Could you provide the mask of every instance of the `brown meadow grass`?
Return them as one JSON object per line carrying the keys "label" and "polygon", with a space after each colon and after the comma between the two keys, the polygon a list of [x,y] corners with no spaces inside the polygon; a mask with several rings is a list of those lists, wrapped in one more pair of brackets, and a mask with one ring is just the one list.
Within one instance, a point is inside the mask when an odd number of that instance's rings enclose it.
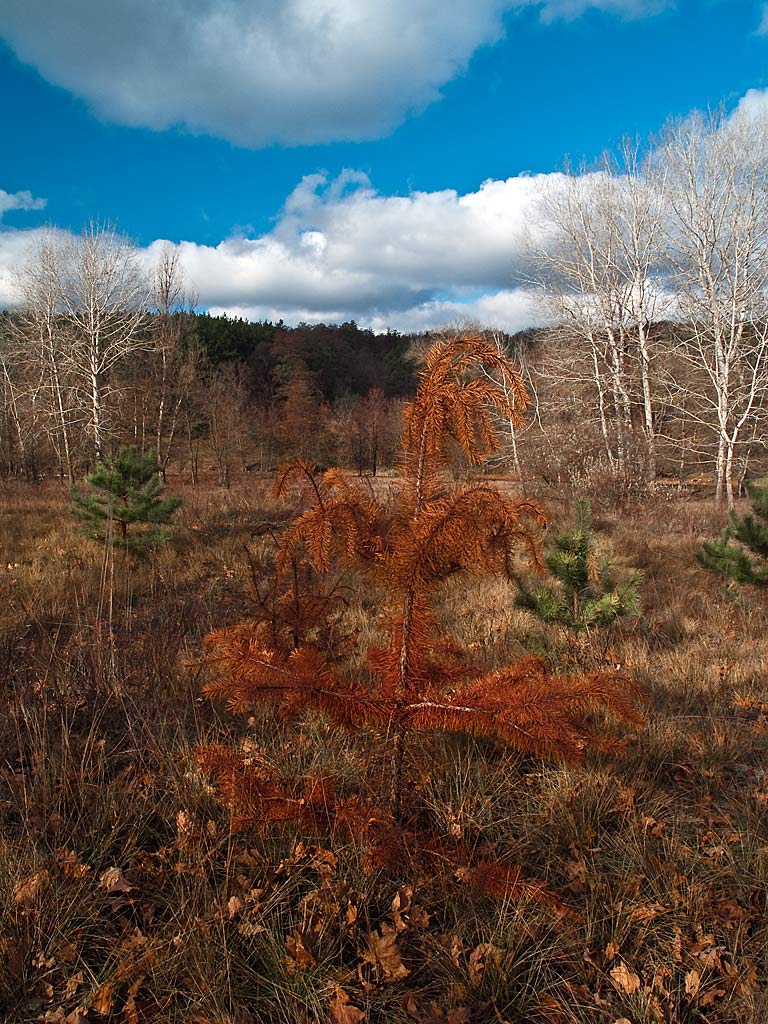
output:
{"label": "brown meadow grass", "polygon": [[[478,739],[439,735],[413,747],[409,772],[422,817],[436,835],[546,883],[563,904],[558,908],[480,893],[455,873],[429,873],[417,855],[393,868],[372,865],[360,840],[302,833],[293,825],[231,831],[229,817],[194,764],[200,744],[224,743],[270,763],[288,776],[328,774],[374,793],[385,786],[386,765],[373,735],[347,736],[312,714],[290,727],[259,711],[246,724],[200,698],[200,678],[188,665],[207,631],[248,618],[248,552],[267,551],[286,514],[271,502],[268,482],[254,479],[228,490],[184,490],[172,542],[140,563],[81,538],[65,493],[53,485],[4,485],[0,497],[0,1019],[10,1022],[183,1022],[209,1024],[324,1022],[600,1024],[662,1022],[757,1024],[768,1019],[768,693],[768,607],[760,594],[726,585],[696,565],[696,551],[723,523],[710,502],[681,492],[594,512],[595,534],[620,562],[644,570],[642,615],[587,637],[544,626],[514,606],[514,592],[506,583],[447,584],[438,607],[460,644],[484,670],[533,651],[561,670],[613,667],[637,680],[648,695],[644,725],[617,762],[593,755],[578,767],[542,763]],[[377,601],[351,577],[341,625],[354,639],[349,662],[358,666],[379,632]],[[553,499],[546,506],[555,521],[567,519],[567,506]]]}

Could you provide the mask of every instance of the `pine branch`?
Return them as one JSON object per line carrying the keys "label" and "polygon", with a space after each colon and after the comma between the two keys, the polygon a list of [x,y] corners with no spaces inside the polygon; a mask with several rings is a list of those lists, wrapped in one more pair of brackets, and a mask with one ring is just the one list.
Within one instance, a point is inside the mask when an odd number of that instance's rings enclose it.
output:
{"label": "pine branch", "polygon": [[759,587],[768,586],[768,484],[761,482],[749,485],[748,491],[753,513],[741,517],[732,511],[728,526],[719,539],[704,543],[697,559],[703,567],[738,583],[749,584]]}
{"label": "pine branch", "polygon": [[[464,335],[436,343],[429,351],[414,402],[406,409],[404,418],[403,447],[405,474],[409,481],[409,491],[413,509],[418,513],[423,503],[436,496],[441,471],[448,462],[449,441],[454,441],[470,464],[478,465],[499,448],[501,441],[498,427],[492,413],[494,409],[514,425],[519,425],[530,399],[520,374],[492,343],[477,335]],[[506,386],[501,389],[487,374],[496,374]]]}
{"label": "pine branch", "polygon": [[602,737],[584,716],[597,710],[602,710],[623,723],[637,727],[641,720],[634,703],[640,692],[624,678],[607,672],[561,677],[553,676],[542,659],[530,656],[512,666],[498,670],[458,688],[447,701],[426,701],[412,704],[409,709],[410,726],[417,730],[444,730],[483,736],[507,743],[522,752],[549,759],[579,761],[588,747],[614,752],[621,747],[612,740]]}
{"label": "pine branch", "polygon": [[408,532],[399,535],[389,560],[391,586],[412,586],[421,592],[432,590],[439,583],[460,570],[514,577],[513,558],[518,548],[525,550],[534,568],[541,568],[541,559],[538,539],[526,520],[534,526],[544,526],[546,518],[540,506],[532,501],[519,501],[508,498],[491,486],[481,484],[459,489],[447,498],[436,500],[425,506],[419,518],[411,524]]}

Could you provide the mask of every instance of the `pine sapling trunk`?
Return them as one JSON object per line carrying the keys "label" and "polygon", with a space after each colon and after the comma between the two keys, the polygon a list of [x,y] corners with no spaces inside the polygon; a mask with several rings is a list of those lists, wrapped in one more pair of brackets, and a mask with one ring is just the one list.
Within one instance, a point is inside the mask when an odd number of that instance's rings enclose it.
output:
{"label": "pine sapling trunk", "polygon": [[[402,637],[399,664],[400,688],[402,696],[406,698],[411,697],[410,663],[415,596],[413,579],[406,586],[403,608],[402,627]],[[402,799],[403,767],[406,739],[403,726],[398,723],[395,728],[393,743],[391,786],[391,811],[395,820],[399,820],[402,814]],[[427,427],[423,424],[419,446],[419,456],[416,471],[415,488],[416,498],[411,520],[415,524],[422,512],[424,501],[427,447]]]}
{"label": "pine sapling trunk", "polygon": [[403,771],[405,747],[405,735],[401,726],[397,725],[394,730],[392,741],[391,773],[390,782],[390,810],[393,818],[397,823],[402,819],[402,812]]}
{"label": "pine sapling trunk", "polygon": [[[404,727],[398,722],[394,727],[392,763],[390,786],[390,807],[394,820],[400,820],[402,813],[402,795],[403,767],[406,739]],[[402,696],[406,698],[410,695],[409,675],[410,647],[413,625],[414,596],[412,590],[408,590],[403,609],[402,640],[400,655],[400,687]]]}
{"label": "pine sapling trunk", "polygon": [[300,610],[300,588],[298,566],[298,561],[294,556],[291,560],[292,568],[292,591],[294,620],[293,633],[293,640],[294,648],[298,647],[301,639],[299,630]]}

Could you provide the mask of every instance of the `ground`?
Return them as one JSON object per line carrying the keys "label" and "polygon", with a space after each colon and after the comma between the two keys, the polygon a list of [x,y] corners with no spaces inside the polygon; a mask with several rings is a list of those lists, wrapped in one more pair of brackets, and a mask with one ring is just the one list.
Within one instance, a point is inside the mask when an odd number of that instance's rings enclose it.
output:
{"label": "ground", "polygon": [[[768,691],[768,606],[760,593],[725,584],[699,567],[695,552],[722,527],[723,515],[701,494],[670,487],[618,508],[594,502],[595,534],[621,563],[643,570],[643,614],[605,632],[574,637],[517,609],[508,583],[464,582],[447,587],[439,607],[460,646],[485,669],[534,651],[560,670],[608,667],[645,690],[644,727],[631,735],[621,759],[590,755],[578,766],[540,763],[484,741],[448,736],[419,742],[410,753],[414,840],[399,865],[378,865],[355,837],[305,833],[292,824],[231,830],[230,814],[195,765],[194,750],[215,741],[268,761],[289,776],[333,774],[341,788],[386,790],[381,736],[341,733],[314,715],[288,727],[265,712],[238,719],[201,698],[201,675],[192,663],[208,630],[248,618],[248,552],[267,552],[286,514],[272,503],[267,480],[251,479],[231,490],[172,488],[184,498],[171,543],[145,560],[130,560],[80,536],[65,493],[56,485],[2,484],[0,515],[0,1012],[6,1021],[146,1021],[221,1024],[320,1022],[496,1022],[763,1022],[768,1016]],[[523,877],[545,887],[513,899],[469,884],[451,859],[459,848],[476,861],[521,867]],[[376,600],[351,578],[344,623],[351,637],[347,669],[354,672],[379,629]],[[542,495],[550,515],[563,522],[568,510],[555,492]]]}

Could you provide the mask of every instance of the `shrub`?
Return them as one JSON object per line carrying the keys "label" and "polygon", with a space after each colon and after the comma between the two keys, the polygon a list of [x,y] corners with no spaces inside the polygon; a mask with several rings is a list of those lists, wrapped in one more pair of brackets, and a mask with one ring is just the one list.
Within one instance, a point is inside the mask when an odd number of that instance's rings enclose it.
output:
{"label": "shrub", "polygon": [[156,528],[162,524],[168,524],[172,516],[182,503],[180,497],[161,498],[164,488],[157,463],[156,453],[152,448],[142,456],[134,446],[121,448],[114,461],[98,463],[96,470],[84,479],[92,493],[84,493],[76,487],[72,489],[73,513],[85,522],[85,533],[89,538],[110,542],[126,550],[138,551],[163,545],[168,538],[168,532]]}
{"label": "shrub", "polygon": [[555,536],[544,559],[550,576],[549,581],[535,588],[522,578],[518,580],[518,594],[516,603],[546,622],[555,623],[576,630],[583,630],[608,624],[623,616],[636,613],[639,608],[638,586],[642,576],[638,571],[631,571],[621,581],[617,577],[612,562],[606,557],[599,558],[595,551],[592,533],[590,507],[588,501],[580,500],[575,503],[574,522],[571,528]]}
{"label": "shrub", "polygon": [[739,583],[746,583],[761,587],[768,585],[768,481],[760,481],[747,486],[753,513],[741,517],[731,511],[728,526],[717,540],[704,543],[698,557],[703,567]]}

